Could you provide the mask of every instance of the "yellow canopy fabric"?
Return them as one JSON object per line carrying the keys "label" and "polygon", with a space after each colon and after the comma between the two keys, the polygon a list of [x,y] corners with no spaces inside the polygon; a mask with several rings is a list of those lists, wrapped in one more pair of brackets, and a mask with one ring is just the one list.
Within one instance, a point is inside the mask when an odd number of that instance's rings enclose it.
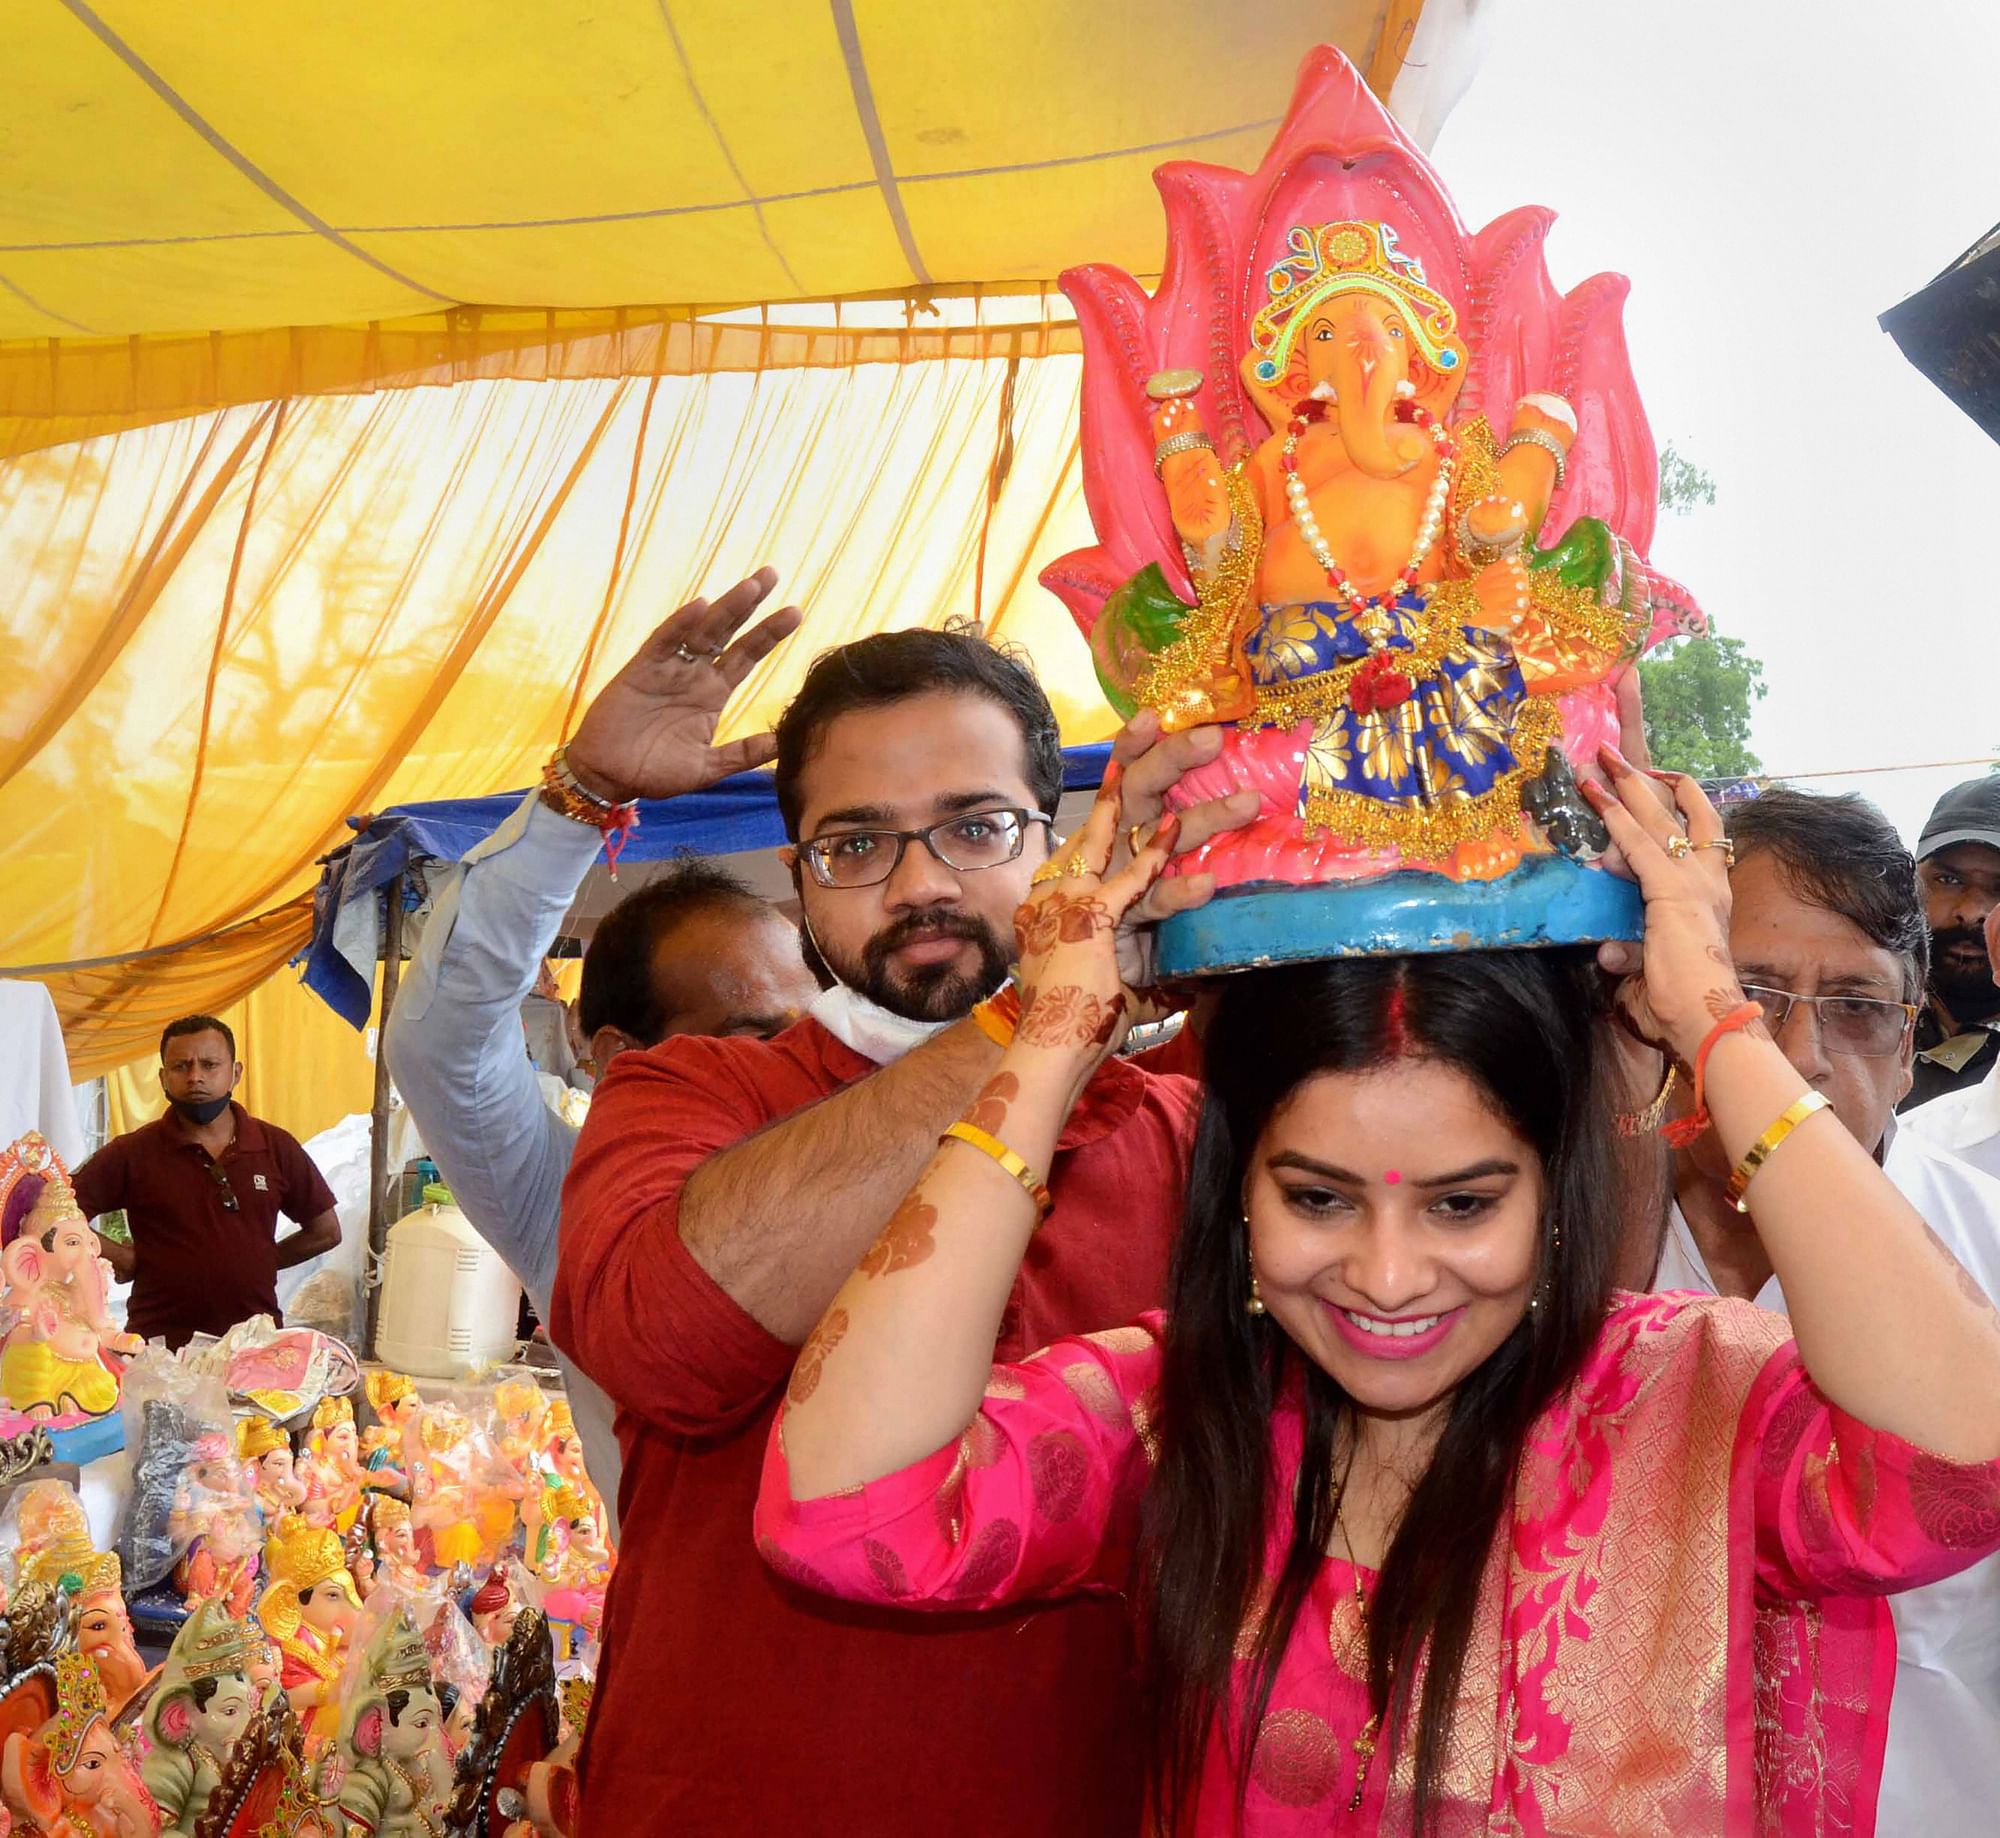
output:
{"label": "yellow canopy fabric", "polygon": [[152,1057],[160,1024],[191,1009],[239,1011],[305,937],[316,862],[356,810],[527,783],[598,685],[667,610],[768,560],[809,613],[807,629],[743,686],[724,736],[767,726],[817,650],[875,630],[969,615],[1030,651],[1073,743],[1111,731],[1082,643],[1035,573],[1089,535],[1077,468],[1075,327],[1048,284],[1078,260],[1156,270],[1163,241],[1151,170],[1175,156],[1254,164],[1312,44],[1337,42],[1427,141],[1469,70],[1471,0],[1277,0],[1235,10],[1166,0],[947,7],[921,0],[593,0],[591,5],[459,0],[375,13],[326,0],[163,7],[141,0],[29,0],[0,14],[0,551],[0,833],[9,839],[0,969],[52,984],[78,1076]]}
{"label": "yellow canopy fabric", "polygon": [[462,303],[542,307],[768,301],[1051,277],[1071,261],[1110,260],[1142,274],[1156,269],[1162,239],[1148,175],[1162,159],[1186,155],[1253,164],[1284,108],[1300,57],[1317,42],[1339,43],[1388,96],[1415,33],[1421,0],[1270,0],[1232,8],[1170,0],[1027,0],[972,6],[914,0],[588,0],[451,0],[359,10],[349,1],[25,0],[0,19],[0,339],[64,339],[394,320]]}
{"label": "yellow canopy fabric", "polygon": [[297,946],[318,857],[345,838],[351,812],[526,784],[598,686],[667,611],[769,560],[810,619],[744,686],[725,718],[724,737],[768,727],[817,651],[873,630],[970,616],[1031,652],[1072,742],[1111,731],[1080,636],[1034,578],[1040,565],[1088,538],[1076,453],[1078,359],[1058,357],[537,384],[507,381],[246,406],[26,455],[0,466],[0,548],[16,591],[0,610],[0,832],[9,838],[9,899],[0,905],[0,967],[51,982],[79,1075],[144,1054],[165,1019],[241,997]]}

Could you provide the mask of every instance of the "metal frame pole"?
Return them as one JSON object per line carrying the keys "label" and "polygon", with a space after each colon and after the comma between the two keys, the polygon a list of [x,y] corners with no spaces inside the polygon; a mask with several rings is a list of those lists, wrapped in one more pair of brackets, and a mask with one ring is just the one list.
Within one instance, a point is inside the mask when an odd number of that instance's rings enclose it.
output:
{"label": "metal frame pole", "polygon": [[399,872],[387,884],[380,1004],[377,1029],[371,1121],[371,1171],[367,1253],[364,1268],[365,1318],[362,1352],[365,1359],[375,1358],[381,1301],[381,1279],[390,1222],[388,1192],[388,1131],[390,1075],[385,1048],[387,1026],[399,983],[402,949],[405,876]]}

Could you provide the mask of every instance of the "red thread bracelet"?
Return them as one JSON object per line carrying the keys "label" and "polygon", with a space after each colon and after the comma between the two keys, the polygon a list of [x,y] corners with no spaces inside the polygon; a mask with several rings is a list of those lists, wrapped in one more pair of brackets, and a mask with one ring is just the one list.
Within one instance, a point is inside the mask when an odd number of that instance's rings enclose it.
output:
{"label": "red thread bracelet", "polygon": [[1667,1124],[1660,1133],[1670,1147],[1680,1149],[1689,1147],[1710,1127],[1712,1120],[1705,1101],[1705,1070],[1711,1051],[1725,1035],[1743,1029],[1762,1019],[1764,1012],[1761,1003],[1747,1000],[1719,1019],[1702,1042],[1695,1057],[1693,1072],[1694,1108],[1690,1115]]}

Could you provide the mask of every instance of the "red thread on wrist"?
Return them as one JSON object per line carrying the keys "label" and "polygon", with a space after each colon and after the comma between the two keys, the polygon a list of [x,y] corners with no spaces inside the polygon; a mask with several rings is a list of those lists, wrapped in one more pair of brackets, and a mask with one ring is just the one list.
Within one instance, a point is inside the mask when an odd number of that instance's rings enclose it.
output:
{"label": "red thread on wrist", "polygon": [[606,862],[612,881],[617,881],[617,861],[632,833],[640,827],[640,820],[635,802],[627,802],[616,807],[609,817],[600,827],[604,838]]}
{"label": "red thread on wrist", "polygon": [[1693,1067],[1694,1109],[1690,1115],[1666,1124],[1660,1133],[1671,1148],[1682,1149],[1691,1146],[1711,1125],[1712,1119],[1705,1101],[1705,1071],[1710,1054],[1717,1043],[1727,1034],[1741,1030],[1762,1019],[1764,1012],[1760,1002],[1746,1001],[1718,1020],[1698,1048]]}

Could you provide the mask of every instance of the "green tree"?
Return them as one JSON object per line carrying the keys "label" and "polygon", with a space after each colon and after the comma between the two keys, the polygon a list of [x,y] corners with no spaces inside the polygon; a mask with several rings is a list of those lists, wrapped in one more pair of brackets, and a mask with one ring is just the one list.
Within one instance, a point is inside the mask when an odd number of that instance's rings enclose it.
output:
{"label": "green tree", "polygon": [[1759,772],[1762,763],[1749,746],[1752,706],[1767,695],[1761,662],[1748,653],[1742,640],[1712,636],[1677,640],[1662,646],[1639,664],[1648,741],[1655,766],[1711,779],[1747,776]]}
{"label": "green tree", "polygon": [[1716,486],[1712,475],[1682,455],[1670,440],[1659,456],[1660,482],[1659,502],[1661,508],[1674,514],[1685,514],[1700,506],[1713,506],[1716,501]]}
{"label": "green tree", "polygon": [[[1647,735],[1655,765],[1713,779],[1756,774],[1762,763],[1749,746],[1752,706],[1767,694],[1761,662],[1748,652],[1742,641],[1712,634],[1708,637],[1670,641],[1640,663]],[[1660,507],[1681,516],[1717,501],[1714,477],[1669,444],[1660,453]]]}

